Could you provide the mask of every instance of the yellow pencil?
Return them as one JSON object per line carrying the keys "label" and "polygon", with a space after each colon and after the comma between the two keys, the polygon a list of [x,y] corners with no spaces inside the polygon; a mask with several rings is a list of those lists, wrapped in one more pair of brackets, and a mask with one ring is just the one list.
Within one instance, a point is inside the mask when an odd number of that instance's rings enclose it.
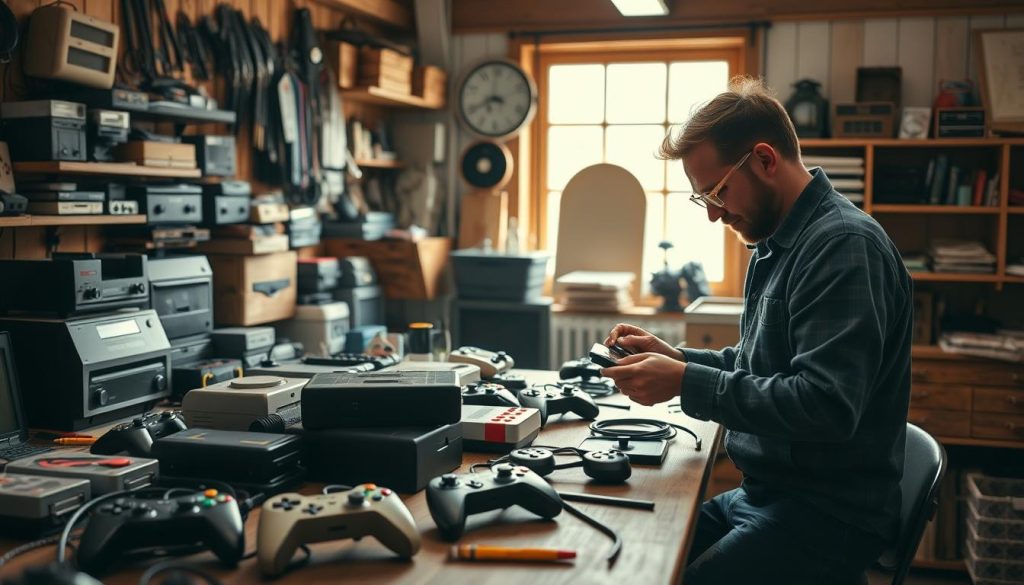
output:
{"label": "yellow pencil", "polygon": [[54,443],[58,445],[72,446],[91,445],[96,442],[97,439],[92,437],[66,437],[62,438],[58,438],[53,440]]}
{"label": "yellow pencil", "polygon": [[525,548],[481,545],[452,545],[450,552],[450,558],[457,560],[495,560],[518,561],[556,561],[572,559],[576,558],[576,551],[572,550],[541,548]]}

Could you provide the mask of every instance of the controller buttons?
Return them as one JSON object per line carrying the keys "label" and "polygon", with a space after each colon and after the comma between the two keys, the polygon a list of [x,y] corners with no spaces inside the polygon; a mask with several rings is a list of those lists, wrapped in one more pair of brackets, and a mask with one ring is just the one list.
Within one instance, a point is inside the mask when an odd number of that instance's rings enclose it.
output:
{"label": "controller buttons", "polygon": [[377,489],[377,488],[376,484],[372,483],[367,483],[362,486],[365,492],[366,491],[372,491]]}
{"label": "controller buttons", "polygon": [[388,496],[392,494],[393,493],[391,489],[385,488],[381,488],[380,493],[384,496]]}
{"label": "controller buttons", "polygon": [[453,474],[445,474],[441,476],[441,487],[446,487],[450,488],[455,487],[460,483],[457,476]]}
{"label": "controller buttons", "polygon": [[300,503],[300,500],[295,499],[291,500],[285,498],[281,500],[272,504],[272,507],[276,509],[282,509],[285,511],[289,511]]}
{"label": "controller buttons", "polygon": [[513,472],[513,466],[506,464],[501,464],[496,467],[496,475],[498,479],[511,479]]}
{"label": "controller buttons", "polygon": [[471,480],[467,482],[467,485],[472,488],[477,489],[481,488],[484,486],[483,482],[482,482],[478,480]]}
{"label": "controller buttons", "polygon": [[218,491],[215,489],[208,489],[203,492],[203,495],[207,498],[214,498],[218,495]]}
{"label": "controller buttons", "polygon": [[354,506],[360,506],[364,504],[365,500],[365,495],[361,492],[350,492],[348,495],[348,504]]}
{"label": "controller buttons", "polygon": [[372,499],[375,501],[381,501],[383,498],[383,496],[379,493],[372,495]]}
{"label": "controller buttons", "polygon": [[319,512],[323,510],[323,506],[316,505],[312,503],[309,503],[306,508],[302,509],[303,514],[315,515],[319,513]]}

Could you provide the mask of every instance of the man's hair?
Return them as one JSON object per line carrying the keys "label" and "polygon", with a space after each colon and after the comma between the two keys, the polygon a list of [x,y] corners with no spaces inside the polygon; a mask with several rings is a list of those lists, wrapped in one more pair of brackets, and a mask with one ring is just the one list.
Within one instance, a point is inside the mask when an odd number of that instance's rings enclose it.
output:
{"label": "man's hair", "polygon": [[762,80],[738,75],[730,81],[728,91],[720,94],[696,111],[675,138],[671,133],[663,140],[658,157],[665,160],[685,159],[700,143],[710,142],[716,149],[720,162],[727,164],[736,162],[758,142],[770,143],[784,159],[799,160],[799,145],[794,126],[783,106],[775,97]]}

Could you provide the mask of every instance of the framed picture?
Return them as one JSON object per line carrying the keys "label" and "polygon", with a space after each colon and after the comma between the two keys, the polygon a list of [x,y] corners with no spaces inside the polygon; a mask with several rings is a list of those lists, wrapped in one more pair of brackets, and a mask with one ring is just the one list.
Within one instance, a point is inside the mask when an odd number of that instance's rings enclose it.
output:
{"label": "framed picture", "polygon": [[927,107],[908,107],[903,107],[902,117],[898,135],[900,139],[923,139],[928,137],[929,128],[931,124],[931,108]]}
{"label": "framed picture", "polygon": [[978,30],[974,35],[974,53],[977,57],[982,98],[988,114],[988,123],[993,130],[1024,131],[1024,67],[1021,67],[1021,56],[1024,52],[1024,29]]}

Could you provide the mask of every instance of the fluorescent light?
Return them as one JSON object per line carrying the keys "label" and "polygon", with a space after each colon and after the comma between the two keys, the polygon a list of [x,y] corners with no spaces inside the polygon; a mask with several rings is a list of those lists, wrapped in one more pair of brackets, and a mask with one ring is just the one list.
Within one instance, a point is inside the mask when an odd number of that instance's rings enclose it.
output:
{"label": "fluorescent light", "polygon": [[668,9],[665,0],[612,0],[613,3],[623,16],[629,17],[636,16],[663,16],[668,14]]}

